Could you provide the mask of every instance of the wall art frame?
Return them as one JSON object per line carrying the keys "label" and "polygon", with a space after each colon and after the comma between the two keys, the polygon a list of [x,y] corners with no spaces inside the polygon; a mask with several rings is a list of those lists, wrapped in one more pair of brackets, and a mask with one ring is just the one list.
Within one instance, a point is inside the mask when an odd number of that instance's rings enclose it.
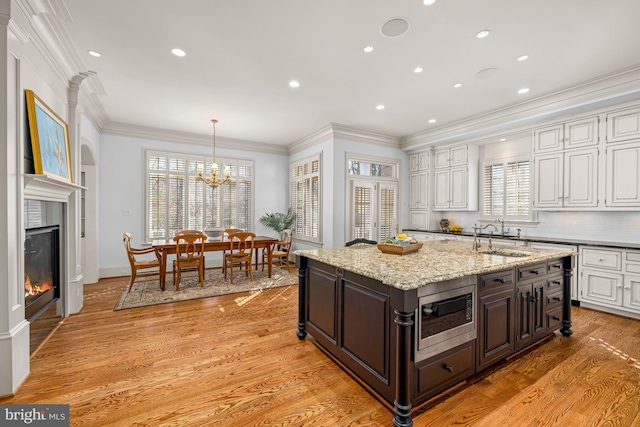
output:
{"label": "wall art frame", "polygon": [[53,178],[73,183],[73,177],[68,127],[67,123],[31,90],[26,89],[27,118],[33,154],[34,168],[36,174],[43,174]]}

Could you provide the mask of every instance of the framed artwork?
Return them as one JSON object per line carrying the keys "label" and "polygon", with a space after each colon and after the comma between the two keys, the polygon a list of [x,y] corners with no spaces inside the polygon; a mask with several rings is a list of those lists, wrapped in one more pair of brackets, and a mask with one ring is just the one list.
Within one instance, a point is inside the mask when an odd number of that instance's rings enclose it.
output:
{"label": "framed artwork", "polygon": [[68,124],[52,110],[32,91],[27,89],[26,92],[27,116],[34,162],[35,173],[46,175],[73,183]]}

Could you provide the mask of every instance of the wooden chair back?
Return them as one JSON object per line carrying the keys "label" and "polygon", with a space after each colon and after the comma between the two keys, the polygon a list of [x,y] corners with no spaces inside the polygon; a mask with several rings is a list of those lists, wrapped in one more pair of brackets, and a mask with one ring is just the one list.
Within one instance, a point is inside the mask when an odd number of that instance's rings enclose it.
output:
{"label": "wooden chair back", "polygon": [[225,262],[224,273],[226,279],[227,271],[230,270],[231,278],[231,284],[233,281],[233,270],[235,265],[239,266],[241,271],[245,271],[252,281],[253,278],[252,273],[252,257],[254,249],[254,238],[256,237],[255,233],[249,232],[237,232],[229,235],[229,253],[225,255],[224,262]]}
{"label": "wooden chair back", "polygon": [[272,263],[274,259],[278,259],[280,262],[280,267],[285,266],[290,273],[289,254],[291,250],[292,240],[292,230],[288,229],[284,229],[281,234],[281,240],[275,244],[269,262]]}
{"label": "wooden chair back", "polygon": [[204,287],[204,258],[206,235],[200,231],[196,230],[189,230],[189,232],[183,233],[178,233],[173,239],[176,243],[176,258],[173,271],[176,290],[179,290],[179,285],[182,271],[194,270],[198,270],[201,287]]}
{"label": "wooden chair back", "polygon": [[[127,232],[123,233],[123,241],[131,268],[131,272],[129,290],[130,291],[136,278],[142,276],[156,275],[159,274],[159,268],[161,264],[161,253],[155,248],[145,248],[143,249],[133,248],[131,243],[132,239],[132,234]],[[152,254],[150,253],[154,253],[156,259],[137,259],[136,255]],[[138,270],[145,270],[141,272]]]}

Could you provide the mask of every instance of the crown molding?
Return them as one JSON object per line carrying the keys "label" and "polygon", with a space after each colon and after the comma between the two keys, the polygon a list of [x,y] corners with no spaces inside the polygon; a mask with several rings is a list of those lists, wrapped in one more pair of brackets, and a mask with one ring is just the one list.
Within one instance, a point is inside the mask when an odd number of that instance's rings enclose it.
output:
{"label": "crown molding", "polygon": [[[121,136],[143,139],[198,145],[211,146],[211,135],[205,135],[162,129],[141,126],[117,122],[110,122],[101,128],[101,133],[110,135]],[[219,148],[225,148],[243,151],[247,151],[258,152],[281,155],[288,155],[288,151],[286,146],[277,145],[216,136],[216,146]]]}
{"label": "crown molding", "polygon": [[337,123],[331,122],[326,125],[313,132],[301,139],[289,145],[289,153],[294,154],[313,146],[317,145],[330,139],[342,139],[350,141],[379,145],[400,149],[400,138],[367,130],[354,128]]}
{"label": "crown molding", "polygon": [[584,82],[566,89],[538,97],[529,101],[517,104],[434,129],[406,136],[401,139],[401,149],[406,150],[418,149],[426,146],[447,144],[507,132],[515,128],[532,127],[538,123],[560,117],[633,100],[640,99],[640,65],[632,68]]}

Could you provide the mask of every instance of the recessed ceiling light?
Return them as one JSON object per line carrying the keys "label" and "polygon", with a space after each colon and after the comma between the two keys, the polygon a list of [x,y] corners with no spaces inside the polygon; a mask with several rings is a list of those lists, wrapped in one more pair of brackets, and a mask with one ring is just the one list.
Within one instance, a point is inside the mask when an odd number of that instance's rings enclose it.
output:
{"label": "recessed ceiling light", "polygon": [[524,94],[528,92],[529,92],[530,89],[528,88],[523,88],[519,90],[518,91],[519,94]]}
{"label": "recessed ceiling light", "polygon": [[423,4],[429,6],[429,5],[433,5],[434,4],[436,0],[423,0]]}
{"label": "recessed ceiling light", "polygon": [[299,82],[294,80],[294,81],[289,82],[289,86],[293,88],[298,88],[300,86]]}
{"label": "recessed ceiling light", "polygon": [[498,141],[502,142],[506,141],[506,138],[500,138],[500,140]]}
{"label": "recessed ceiling light", "polygon": [[101,53],[98,52],[93,50],[89,50],[88,53],[92,56],[96,57],[100,57],[102,56]]}
{"label": "recessed ceiling light", "polygon": [[432,119],[428,120],[428,123],[435,123],[436,121],[436,119]]}
{"label": "recessed ceiling light", "polygon": [[519,61],[523,61],[527,59],[528,59],[528,55],[522,55],[518,57],[517,60]]}
{"label": "recessed ceiling light", "polygon": [[364,52],[369,53],[371,53],[374,49],[374,47],[369,45],[363,48]]}
{"label": "recessed ceiling light", "polygon": [[463,84],[461,83],[457,83],[452,86],[455,88],[459,88],[463,86]]}
{"label": "recessed ceiling light", "polygon": [[383,105],[377,105],[376,108],[378,110],[382,110],[386,107]]}
{"label": "recessed ceiling light", "polygon": [[415,73],[421,73],[423,71],[423,67],[418,66],[418,68],[417,66],[414,70]]}
{"label": "recessed ceiling light", "polygon": [[170,52],[176,56],[182,57],[186,56],[186,53],[182,50],[178,48],[175,48],[171,50],[172,51]]}
{"label": "recessed ceiling light", "polygon": [[490,30],[483,30],[479,32],[478,31],[477,36],[476,34],[477,38],[483,38],[487,37],[490,33]]}

